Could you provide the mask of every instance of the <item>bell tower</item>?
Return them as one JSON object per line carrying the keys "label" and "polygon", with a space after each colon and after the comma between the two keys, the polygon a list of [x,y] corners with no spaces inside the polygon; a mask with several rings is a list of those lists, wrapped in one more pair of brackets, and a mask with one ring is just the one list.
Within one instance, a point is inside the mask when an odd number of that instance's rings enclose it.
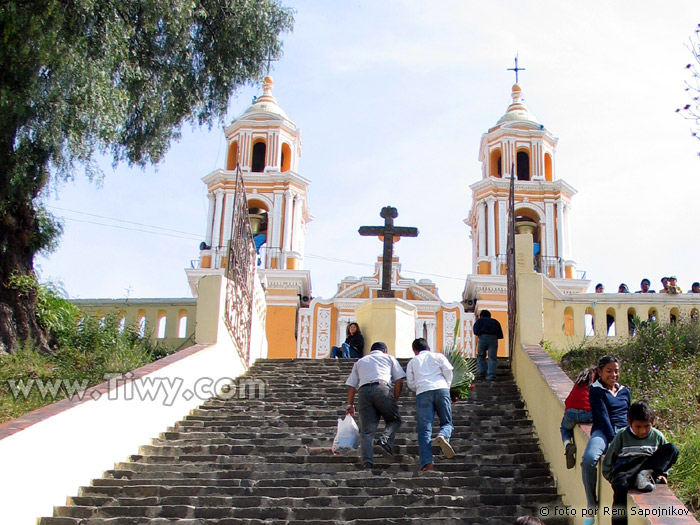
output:
{"label": "bell tower", "polygon": [[[465,223],[469,226],[472,243],[472,270],[467,279],[463,295],[463,303],[468,311],[489,310],[505,330],[507,326],[507,245],[508,207],[511,178],[515,176],[514,187],[514,208],[516,233],[530,233],[533,237],[534,270],[546,276],[551,284],[564,294],[585,292],[589,282],[577,277],[575,263],[571,257],[571,241],[569,231],[569,217],[571,202],[576,190],[564,181],[557,178],[555,157],[558,140],[535,116],[524,102],[522,90],[517,80],[511,91],[512,100],[505,113],[482,137],[479,153],[481,168],[480,180],[472,184],[472,206]],[[499,342],[499,356],[507,356],[505,339]]]}
{"label": "bell tower", "polygon": [[310,272],[303,270],[306,224],[312,219],[307,203],[307,197],[310,181],[298,173],[301,150],[301,131],[278,104],[273,94],[273,79],[268,75],[264,80],[262,95],[254,99],[252,105],[224,129],[227,142],[227,151],[224,169],[218,169],[202,178],[207,187],[208,205],[205,239],[200,245],[198,267],[186,270],[192,293],[196,297],[199,279],[205,275],[226,273],[228,245],[232,233],[233,213],[237,169],[240,169],[245,188],[256,255],[256,273],[265,290],[267,324],[268,357],[277,357],[296,352],[296,321],[298,308],[309,303],[311,299]]}
{"label": "bell tower", "polygon": [[208,190],[209,208],[205,240],[200,251],[200,267],[205,268],[225,268],[226,244],[231,234],[232,193],[235,188],[235,170],[240,167],[245,185],[259,268],[267,269],[303,269],[306,224],[311,218],[307,203],[307,194],[310,181],[297,173],[301,151],[301,132],[278,104],[273,94],[273,80],[269,76],[264,79],[263,92],[244,113],[225,128],[227,143],[226,167],[215,171],[203,178]]}
{"label": "bell tower", "polygon": [[572,197],[577,191],[562,180],[556,180],[555,156],[558,139],[532,114],[523,100],[521,87],[516,83],[512,88],[512,101],[503,117],[482,136],[479,157],[482,167],[481,180],[471,185],[472,193],[472,207],[466,222],[471,228],[473,254],[472,273],[482,275],[506,275],[507,206],[511,176],[515,176],[515,198],[516,230],[532,233],[535,247],[535,268],[552,279],[573,279],[575,275],[575,263],[570,256],[569,215]]}

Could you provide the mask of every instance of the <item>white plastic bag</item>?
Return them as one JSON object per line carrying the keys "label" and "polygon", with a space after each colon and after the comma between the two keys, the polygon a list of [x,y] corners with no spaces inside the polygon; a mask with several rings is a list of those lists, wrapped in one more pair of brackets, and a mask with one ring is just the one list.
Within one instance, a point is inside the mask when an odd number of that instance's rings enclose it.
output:
{"label": "white plastic bag", "polygon": [[356,450],[359,446],[359,442],[360,436],[359,429],[354,419],[351,415],[347,415],[342,419],[338,418],[337,430],[332,447],[332,452],[335,454],[341,454]]}

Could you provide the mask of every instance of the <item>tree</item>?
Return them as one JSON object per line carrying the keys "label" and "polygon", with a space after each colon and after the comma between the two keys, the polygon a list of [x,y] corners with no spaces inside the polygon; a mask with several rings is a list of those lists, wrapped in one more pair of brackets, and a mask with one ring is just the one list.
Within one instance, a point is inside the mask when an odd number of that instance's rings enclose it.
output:
{"label": "tree", "polygon": [[107,153],[115,164],[122,162],[138,167],[161,161],[173,139],[179,138],[183,123],[212,126],[215,121],[222,122],[231,96],[239,88],[262,78],[267,59],[281,56],[281,34],[293,28],[293,11],[274,0],[5,0],[0,6],[0,190],[0,349],[12,352],[20,341],[33,340],[42,351],[50,351],[45,331],[36,320],[37,290],[13,284],[21,277],[33,275],[33,260],[36,253],[53,249],[62,228],[40,203],[49,184],[72,178],[81,170],[90,178],[102,176],[94,157]]}
{"label": "tree", "polygon": [[689,39],[687,46],[693,57],[693,62],[686,65],[686,69],[690,72],[691,79],[686,81],[686,86],[685,90],[689,95],[691,102],[687,104],[682,108],[676,109],[676,112],[681,114],[685,118],[693,122],[693,128],[692,135],[700,140],[700,25],[699,23],[694,33]]}

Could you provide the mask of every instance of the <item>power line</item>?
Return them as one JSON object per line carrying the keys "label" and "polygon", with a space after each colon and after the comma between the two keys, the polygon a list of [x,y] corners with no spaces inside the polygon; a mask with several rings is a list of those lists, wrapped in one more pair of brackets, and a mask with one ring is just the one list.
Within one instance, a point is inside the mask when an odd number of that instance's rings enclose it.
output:
{"label": "power line", "polygon": [[67,217],[62,218],[69,221],[102,226],[119,229],[144,233],[148,233],[154,235],[166,236],[176,238],[183,239],[192,240],[196,241],[201,239],[201,236],[193,236],[189,237],[160,232],[145,230],[123,226],[108,224],[101,223],[93,221],[83,220]]}
{"label": "power line", "polygon": [[[156,226],[110,217],[73,210],[50,205],[46,207],[54,209],[78,214],[102,219],[111,220],[117,222],[136,225],[154,229],[173,232],[193,236],[200,237],[200,235],[191,232],[187,232]],[[80,222],[88,222],[86,221],[80,221],[76,219],[71,219]],[[100,223],[92,223],[96,225]],[[138,232],[142,230],[134,230]]]}
{"label": "power line", "polygon": [[[159,235],[182,239],[197,241],[201,239],[201,235],[162,227],[156,226],[110,217],[53,206],[49,205],[48,207],[53,209],[117,222],[126,224],[130,224],[156,230],[162,230],[162,232],[146,230],[135,228],[73,218],[64,216],[63,219],[70,221],[101,226],[155,235]],[[367,263],[326,256],[306,252],[305,256],[309,258],[316,259],[343,264],[348,264],[365,267],[374,268],[374,264]],[[466,278],[417,271],[406,269],[402,269],[402,273],[407,273],[432,277],[462,281]],[[170,232],[184,234],[182,235],[175,235],[171,233],[161,233],[164,232]]]}

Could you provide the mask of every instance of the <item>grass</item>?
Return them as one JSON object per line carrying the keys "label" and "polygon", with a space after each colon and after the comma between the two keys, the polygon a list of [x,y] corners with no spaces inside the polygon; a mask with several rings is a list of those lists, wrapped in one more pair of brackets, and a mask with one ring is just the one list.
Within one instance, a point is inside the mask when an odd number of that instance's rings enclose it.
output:
{"label": "grass", "polygon": [[562,368],[572,379],[582,369],[597,362],[604,355],[614,355],[620,359],[621,374],[620,382],[631,389],[632,401],[647,399],[655,409],[657,414],[655,426],[680,448],[680,459],[671,471],[669,481],[672,490],[694,514],[696,518],[700,517],[700,322],[679,322],[667,325],[652,323],[638,323],[636,335],[625,342],[612,346],[600,346],[585,342],[581,345],[560,356],[550,353],[561,364]]}
{"label": "grass", "polygon": [[26,384],[31,380],[57,385],[59,380],[68,382],[79,390],[102,383],[108,378],[108,374],[124,373],[149,363],[173,351],[160,343],[152,343],[147,330],[142,336],[136,326],[123,326],[115,315],[109,315],[102,319],[87,316],[71,303],[64,299],[50,286],[39,285],[26,276],[15,284],[22,287],[38,286],[39,296],[38,320],[49,332],[55,355],[42,355],[28,343],[17,353],[0,355],[0,424],[69,396],[63,382],[54,394],[42,395],[38,388],[33,388],[28,396],[13,392],[13,385]]}

